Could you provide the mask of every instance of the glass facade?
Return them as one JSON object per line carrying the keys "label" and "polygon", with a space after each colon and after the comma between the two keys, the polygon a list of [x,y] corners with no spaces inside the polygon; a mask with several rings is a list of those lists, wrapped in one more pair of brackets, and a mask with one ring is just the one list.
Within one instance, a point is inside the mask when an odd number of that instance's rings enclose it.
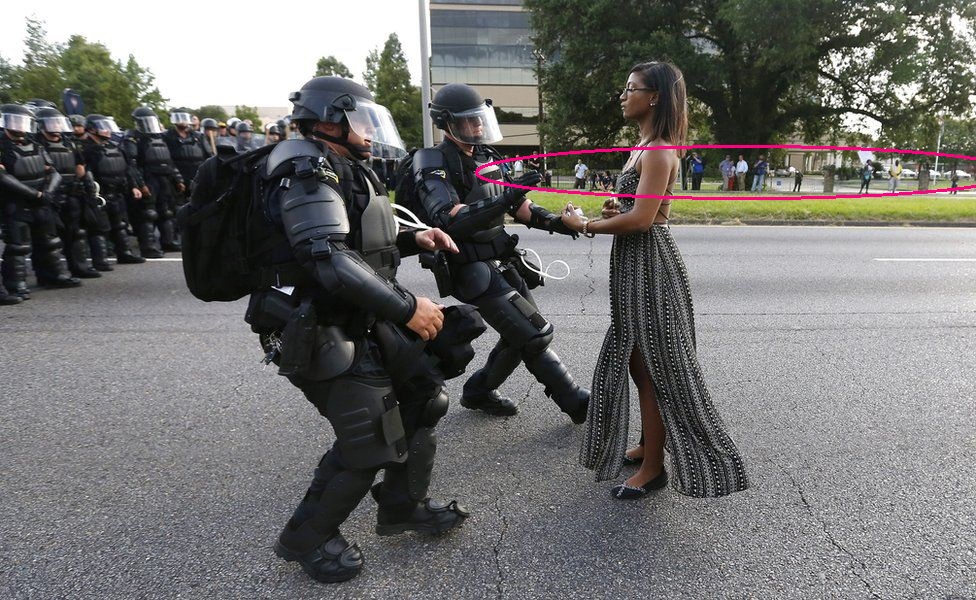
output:
{"label": "glass facade", "polygon": [[[431,78],[434,83],[462,82],[474,85],[535,85],[535,60],[531,38],[532,32],[529,16],[526,12],[471,10],[440,10],[431,6]],[[520,5],[520,2],[501,2],[493,1],[489,4],[503,4]]]}

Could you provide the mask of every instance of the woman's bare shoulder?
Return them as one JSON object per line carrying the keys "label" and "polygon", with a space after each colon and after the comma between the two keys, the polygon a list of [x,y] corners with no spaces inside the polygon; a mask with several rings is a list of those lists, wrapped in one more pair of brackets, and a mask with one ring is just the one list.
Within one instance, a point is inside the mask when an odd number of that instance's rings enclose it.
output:
{"label": "woman's bare shoulder", "polygon": [[[649,149],[642,153],[639,162],[639,171],[643,173],[645,171],[653,173],[669,172],[675,168],[679,160],[676,152],[672,149],[653,150]],[[671,145],[659,140],[659,143],[648,144],[648,146],[655,145],[666,146]]]}

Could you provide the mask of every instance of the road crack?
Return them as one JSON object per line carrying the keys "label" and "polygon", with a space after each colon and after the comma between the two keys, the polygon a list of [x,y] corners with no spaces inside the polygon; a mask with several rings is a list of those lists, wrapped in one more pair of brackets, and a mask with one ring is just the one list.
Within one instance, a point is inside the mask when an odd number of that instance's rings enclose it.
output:
{"label": "road crack", "polygon": [[836,539],[830,530],[826,521],[818,516],[813,507],[807,499],[802,486],[793,474],[784,467],[779,467],[790,480],[797,491],[801,501],[809,515],[820,525],[831,545],[844,554],[849,557],[850,571],[865,587],[871,598],[881,600],[882,596],[875,592],[866,577],[867,567],[864,561],[860,559],[851,551]]}
{"label": "road crack", "polygon": [[595,259],[593,255],[594,246],[593,237],[589,241],[589,248],[587,253],[588,265],[584,275],[587,281],[588,291],[580,296],[581,310],[581,314],[586,314],[585,303],[586,298],[594,294],[596,290],[595,287],[595,280],[591,274],[594,267]]}

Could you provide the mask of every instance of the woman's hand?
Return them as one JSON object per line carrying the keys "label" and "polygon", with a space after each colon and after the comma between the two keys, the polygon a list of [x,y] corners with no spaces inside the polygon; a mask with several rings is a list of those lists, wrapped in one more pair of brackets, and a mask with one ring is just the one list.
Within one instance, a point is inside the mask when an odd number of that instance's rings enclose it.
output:
{"label": "woman's hand", "polygon": [[576,213],[576,209],[570,201],[566,206],[561,217],[563,224],[572,231],[581,232],[585,219]]}
{"label": "woman's hand", "polygon": [[619,206],[615,198],[609,198],[604,202],[601,213],[603,219],[608,219],[615,216],[620,215]]}

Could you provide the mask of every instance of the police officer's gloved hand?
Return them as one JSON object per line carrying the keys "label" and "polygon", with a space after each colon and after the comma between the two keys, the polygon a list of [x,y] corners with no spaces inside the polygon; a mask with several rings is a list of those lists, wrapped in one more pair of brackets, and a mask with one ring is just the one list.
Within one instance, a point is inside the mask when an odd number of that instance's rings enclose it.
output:
{"label": "police officer's gloved hand", "polygon": [[[504,194],[508,203],[513,209],[517,209],[523,200],[525,195],[531,190],[507,187]],[[522,186],[533,187],[537,186],[542,181],[542,176],[537,172],[532,172],[523,175],[516,179],[514,179],[511,183]]]}
{"label": "police officer's gloved hand", "polygon": [[47,191],[42,191],[41,197],[37,201],[38,205],[43,206],[54,206],[57,204],[57,200],[56,196],[52,193]]}

